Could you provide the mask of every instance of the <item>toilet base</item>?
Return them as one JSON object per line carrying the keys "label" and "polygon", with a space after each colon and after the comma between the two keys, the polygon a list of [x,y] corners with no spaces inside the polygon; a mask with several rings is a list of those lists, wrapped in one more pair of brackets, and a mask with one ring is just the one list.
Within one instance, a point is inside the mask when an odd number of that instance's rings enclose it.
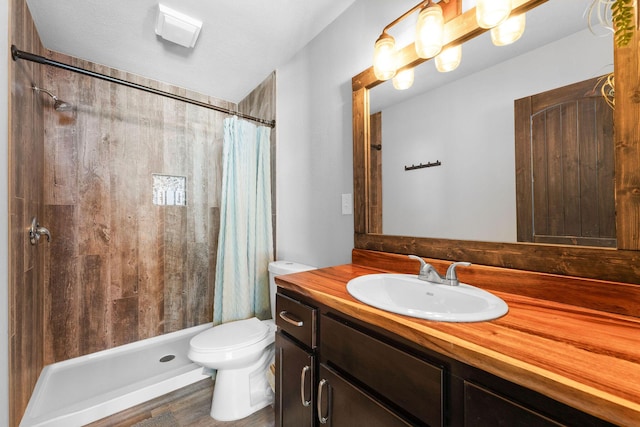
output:
{"label": "toilet base", "polygon": [[267,372],[274,357],[274,347],[272,343],[264,352],[258,361],[250,366],[237,369],[218,370],[216,375],[210,416],[219,421],[232,421],[244,418],[273,403],[274,394],[267,379]]}

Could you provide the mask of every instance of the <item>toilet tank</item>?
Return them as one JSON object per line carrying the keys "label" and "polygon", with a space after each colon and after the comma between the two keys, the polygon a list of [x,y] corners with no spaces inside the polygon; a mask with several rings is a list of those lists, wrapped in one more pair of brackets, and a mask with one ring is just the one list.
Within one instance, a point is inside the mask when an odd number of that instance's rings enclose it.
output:
{"label": "toilet tank", "polygon": [[274,280],[275,276],[317,269],[315,267],[289,261],[280,260],[271,262],[270,262],[268,267],[269,273],[270,301],[272,318],[275,319],[275,297],[277,285]]}

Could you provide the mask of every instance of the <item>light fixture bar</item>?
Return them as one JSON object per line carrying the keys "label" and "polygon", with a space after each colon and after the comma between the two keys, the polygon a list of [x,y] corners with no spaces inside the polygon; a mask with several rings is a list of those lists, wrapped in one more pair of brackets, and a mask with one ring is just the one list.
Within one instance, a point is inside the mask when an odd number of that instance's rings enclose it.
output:
{"label": "light fixture bar", "polygon": [[[448,4],[443,4],[443,11],[445,14],[445,27],[443,44],[443,48],[454,45],[463,43],[474,38],[488,30],[478,26],[475,16],[476,12],[474,7],[450,19],[448,18],[452,4],[457,3],[456,0],[450,0]],[[397,69],[400,70],[407,68],[414,67],[428,60],[418,57],[415,50],[415,42],[400,49],[397,54]],[[375,77],[373,67],[370,67],[352,78],[352,89],[355,91],[361,88],[372,88],[383,82]],[[548,1],[549,0],[512,0],[512,14],[517,14],[524,13]]]}
{"label": "light fixture bar", "polygon": [[[394,20],[383,29],[382,34],[388,33],[388,30],[412,14],[419,9],[426,6],[432,2],[432,0],[424,0],[419,3],[410,9],[402,15]],[[447,3],[451,0],[441,0]]]}
{"label": "light fixture bar", "polygon": [[[438,3],[442,8],[445,22],[450,19],[460,14],[461,9],[461,0],[442,0]],[[419,3],[407,11],[402,15],[384,27],[382,34],[386,34],[391,28],[418,10],[432,3],[437,3],[432,0],[424,0]]]}
{"label": "light fixture bar", "polygon": [[[461,0],[441,0],[437,3],[433,0],[423,0],[394,20],[385,27],[374,45],[373,68],[376,79],[383,81],[393,78],[398,71],[407,67],[398,67],[398,51],[395,45],[395,39],[387,32],[394,26],[417,11],[420,11],[417,28],[416,39],[422,41],[414,44],[420,56],[424,58],[434,56],[438,53],[442,46],[439,41],[436,47],[425,43],[425,32],[434,31],[434,26],[437,26],[437,22],[432,22],[435,15],[438,15],[440,40],[443,29],[443,22],[448,19],[461,13]],[[441,5],[445,4],[445,9]],[[448,13],[445,14],[446,7]]]}

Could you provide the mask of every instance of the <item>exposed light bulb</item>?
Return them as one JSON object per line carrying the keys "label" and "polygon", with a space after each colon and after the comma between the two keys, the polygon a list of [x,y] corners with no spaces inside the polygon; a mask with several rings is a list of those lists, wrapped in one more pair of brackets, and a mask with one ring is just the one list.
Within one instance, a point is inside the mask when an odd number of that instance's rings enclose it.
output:
{"label": "exposed light bulb", "polygon": [[493,28],[508,18],[512,8],[511,0],[477,0],[476,7],[476,18],[478,25],[482,28]]}
{"label": "exposed light bulb", "polygon": [[435,61],[436,69],[440,72],[447,72],[455,70],[459,65],[461,61],[462,47],[461,45],[455,45],[457,46],[452,46],[445,49],[439,54],[435,57]]}
{"label": "exposed light bulb", "polygon": [[404,69],[396,74],[392,81],[395,89],[400,90],[405,90],[411,87],[414,81],[414,71],[414,68]]}
{"label": "exposed light bulb", "polygon": [[518,40],[523,34],[525,29],[526,19],[525,13],[509,17],[508,19],[497,26],[491,29],[491,39],[494,45],[499,46],[503,46],[508,45]]}
{"label": "exposed light bulb", "polygon": [[375,76],[379,80],[387,80],[391,78],[396,74],[397,66],[397,53],[395,47],[395,41],[393,37],[383,32],[375,43],[373,63]]}
{"label": "exposed light bulb", "polygon": [[422,9],[418,17],[416,28],[415,46],[417,55],[422,58],[431,58],[435,56],[441,51],[443,43],[444,23],[443,11],[440,5],[435,3],[430,3],[428,6]]}

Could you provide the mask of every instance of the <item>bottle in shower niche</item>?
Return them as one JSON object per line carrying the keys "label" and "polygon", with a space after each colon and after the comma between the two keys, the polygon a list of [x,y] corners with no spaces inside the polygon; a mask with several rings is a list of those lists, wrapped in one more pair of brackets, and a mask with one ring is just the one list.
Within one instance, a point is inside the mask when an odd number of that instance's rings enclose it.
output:
{"label": "bottle in shower niche", "polygon": [[177,189],[175,192],[175,205],[181,206],[185,206],[186,204],[185,195],[185,191],[181,189]]}
{"label": "bottle in shower niche", "polygon": [[165,190],[160,187],[155,187],[154,185],[153,192],[153,204],[162,206],[165,205]]}
{"label": "bottle in shower niche", "polygon": [[175,201],[175,190],[171,188],[168,188],[165,193],[165,204],[171,206],[176,204]]}

